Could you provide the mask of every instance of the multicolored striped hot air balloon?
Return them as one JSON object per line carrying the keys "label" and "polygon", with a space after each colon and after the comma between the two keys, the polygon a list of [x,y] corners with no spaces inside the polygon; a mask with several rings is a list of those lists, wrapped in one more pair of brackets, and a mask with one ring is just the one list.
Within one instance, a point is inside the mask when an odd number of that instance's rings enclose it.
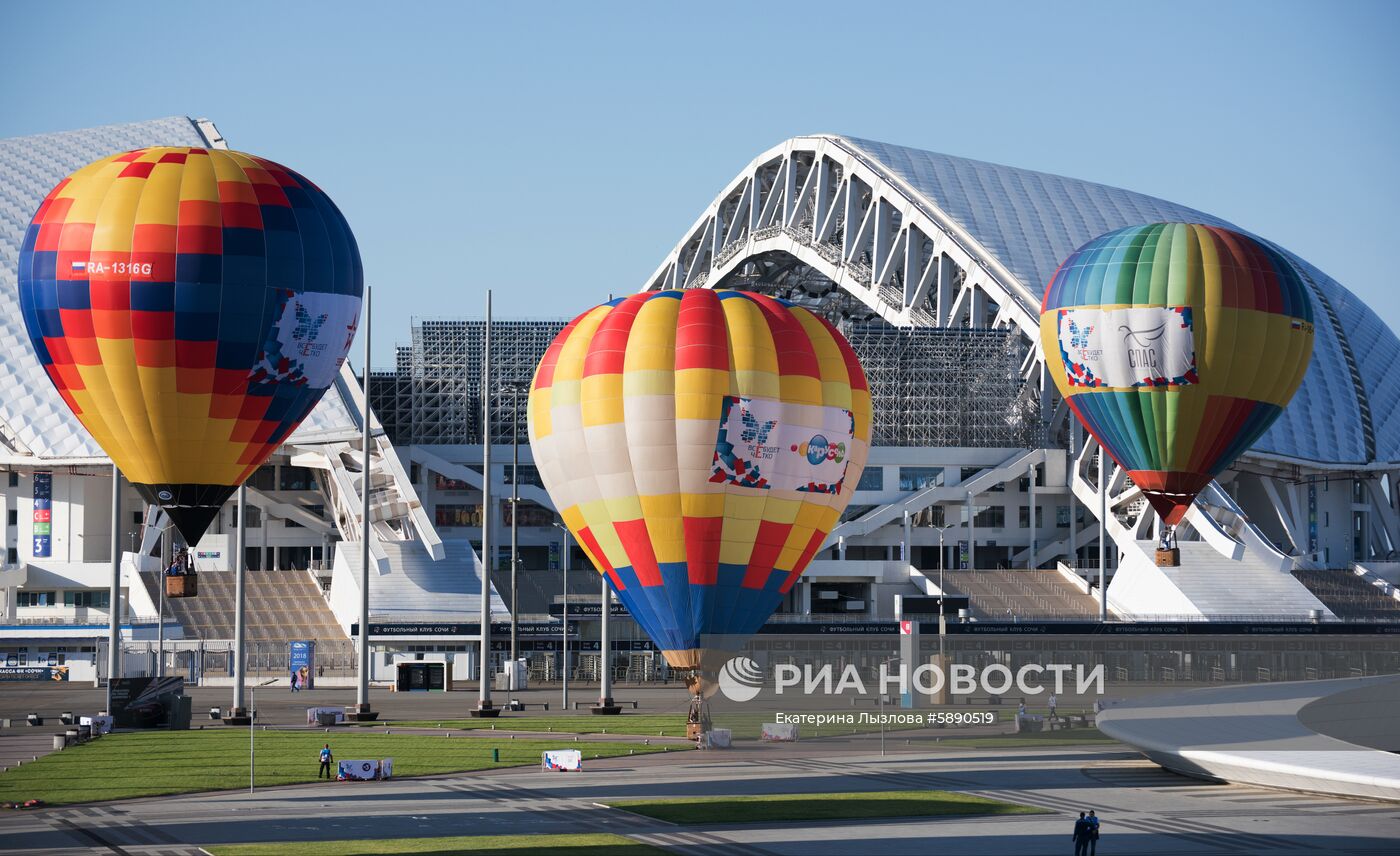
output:
{"label": "multicolored striped hot air balloon", "polygon": [[1287,405],[1304,377],[1313,347],[1313,314],[1309,292],[1294,266],[1277,249],[1252,237],[1222,228],[1195,224],[1163,223],[1119,229],[1095,239],[1072,254],[1058,269],[1045,292],[1040,323],[1043,352],[1055,384],[1086,428],[1127,472],[1168,526],[1177,525],[1197,494],[1264,433]]}
{"label": "multicolored striped hot air balloon", "polygon": [[847,341],[826,321],[805,309],[760,294],[699,289],[642,293],[601,305],[576,318],[556,338],[536,371],[529,399],[529,437],[541,478],[571,533],[674,668],[698,669],[708,638],[755,633],[787,594],[839,519],[864,468],[871,431],[871,400],[864,373]]}
{"label": "multicolored striped hot air balloon", "polygon": [[34,216],[21,248],[18,277],[22,312],[37,356],[65,401],[146,501],[164,507],[189,544],[195,544],[226,499],[294,430],[335,380],[357,327],[364,279],[357,246],[344,217],[324,193],[305,178],[273,162],[229,150],[153,146],[93,162],[66,178],[49,193]]}

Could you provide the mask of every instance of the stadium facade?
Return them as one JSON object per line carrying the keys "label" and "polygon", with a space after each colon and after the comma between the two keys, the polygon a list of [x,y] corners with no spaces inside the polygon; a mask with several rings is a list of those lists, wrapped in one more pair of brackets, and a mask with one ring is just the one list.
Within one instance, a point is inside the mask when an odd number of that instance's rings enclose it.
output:
{"label": "stadium facade", "polygon": [[[1097,234],[1134,223],[1179,220],[1238,227],[1181,205],[1098,184],[835,135],[793,138],[755,158],[712,200],[641,289],[727,287],[762,291],[809,306],[839,324],[860,354],[873,384],[876,430],[869,466],[840,525],[774,622],[889,619],[897,596],[937,595],[940,567],[979,619],[1092,615],[1102,516],[1114,616],[1340,618],[1359,584],[1372,599],[1390,596],[1400,535],[1394,483],[1400,463],[1400,378],[1388,370],[1400,355],[1400,341],[1358,298],[1304,260],[1287,254],[1307,284],[1319,319],[1313,363],[1296,398],[1268,433],[1204,494],[1183,525],[1183,565],[1159,570],[1149,557],[1155,517],[1129,481],[1109,463],[1100,489],[1096,445],[1081,435],[1046,375],[1036,329],[1042,290],[1060,259]],[[393,369],[370,375],[374,413],[372,626],[387,665],[397,656],[447,656],[473,648],[478,636],[466,625],[478,611],[483,399],[492,405],[495,583],[505,590],[513,515],[521,558],[517,612],[545,629],[563,585],[563,568],[585,569],[582,551],[571,549],[532,465],[524,428],[524,386],[563,318],[495,322],[492,388],[481,386],[482,321],[418,320]],[[154,144],[222,146],[211,122],[178,118],[0,141],[0,462],[7,519],[0,642],[6,655],[48,662],[72,652],[96,662],[109,565],[111,465],[64,406],[33,357],[16,307],[15,262],[24,227],[43,194],[70,170],[113,151]],[[326,643],[347,641],[359,596],[359,384],[347,370],[316,411],[251,483],[247,566],[314,580],[324,595]],[[167,522],[127,490],[121,519],[127,634],[136,639],[156,632],[152,573],[159,565]],[[227,570],[234,518],[229,507],[199,547],[201,570]],[[51,491],[53,534],[46,556],[37,554],[32,523],[36,482]],[[210,640],[215,618],[181,606],[168,632]],[[598,601],[597,576],[571,575],[574,596]],[[521,647],[553,662],[555,640],[540,635]],[[621,647],[644,656],[646,643],[623,621]],[[514,453],[520,455],[519,504],[510,504]],[[493,611],[504,618],[509,604],[493,595]],[[593,629],[578,632],[586,651]]]}

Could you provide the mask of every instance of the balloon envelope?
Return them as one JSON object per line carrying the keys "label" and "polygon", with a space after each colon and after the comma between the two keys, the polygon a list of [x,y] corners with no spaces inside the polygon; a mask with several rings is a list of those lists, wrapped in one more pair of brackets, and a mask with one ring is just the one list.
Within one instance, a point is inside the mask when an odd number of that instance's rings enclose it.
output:
{"label": "balloon envelope", "polygon": [[19,261],[20,304],[35,352],[60,394],[105,451],[147,501],[164,507],[189,544],[195,544],[228,496],[285,440],[314,406],[340,370],[356,327],[364,285],[359,253],[349,227],[330,199],[306,179],[271,161],[228,150],[155,146],[109,157],[82,168],[59,183],[42,202],[25,235]]}
{"label": "balloon envelope", "polygon": [[1043,352],[1055,384],[1084,426],[1126,471],[1167,524],[1178,523],[1197,494],[1267,430],[1299,387],[1312,354],[1313,310],[1307,287],[1290,261],[1270,245],[1229,229],[1195,224],[1161,223],[1120,229],[1095,239],[1072,254],[1058,269],[1046,290],[1040,321]]}
{"label": "balloon envelope", "polygon": [[864,373],[845,339],[824,320],[805,309],[758,294],[698,289],[637,294],[599,306],[574,319],[556,338],[537,369],[529,399],[529,440],[543,481],[571,533],[674,668],[698,668],[707,636],[737,636],[755,633],[789,591],[838,520],[848,502],[866,460],[871,428],[870,396]]}

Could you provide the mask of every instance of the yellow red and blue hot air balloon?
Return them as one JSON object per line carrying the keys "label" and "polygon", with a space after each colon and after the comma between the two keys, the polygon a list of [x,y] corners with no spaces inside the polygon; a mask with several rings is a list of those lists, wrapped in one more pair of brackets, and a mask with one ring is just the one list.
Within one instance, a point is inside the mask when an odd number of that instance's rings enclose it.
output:
{"label": "yellow red and blue hot air balloon", "polygon": [[830,324],[810,311],[760,294],[697,289],[643,293],[612,301],[581,314],[560,333],[537,368],[529,399],[529,437],[542,480],[572,534],[673,668],[699,669],[706,649],[757,631],[792,587],[822,545],[848,503],[866,460],[871,432],[871,399],[865,376],[847,341]]}
{"label": "yellow red and blue hot air balloon", "polygon": [[48,194],[31,221],[20,252],[18,279],[23,317],[38,359],[70,408],[147,502],[164,507],[189,544],[195,544],[227,498],[295,429],[337,377],[356,329],[363,291],[363,274],[357,246],[343,215],[323,192],[305,178],[271,161],[232,151],[189,147],[150,147],[103,158],[69,175]]}
{"label": "yellow red and blue hot air balloon", "polygon": [[1313,308],[1307,286],[1290,260],[1272,245],[1227,228],[1187,223],[1158,223],[1121,229],[1098,237],[1071,254],[1057,270],[1046,290],[1039,323],[1043,352],[1056,387],[1085,427],[1126,471],[1168,527],[1175,527],[1190,507],[1196,495],[1267,431],[1302,383],[1313,347]]}

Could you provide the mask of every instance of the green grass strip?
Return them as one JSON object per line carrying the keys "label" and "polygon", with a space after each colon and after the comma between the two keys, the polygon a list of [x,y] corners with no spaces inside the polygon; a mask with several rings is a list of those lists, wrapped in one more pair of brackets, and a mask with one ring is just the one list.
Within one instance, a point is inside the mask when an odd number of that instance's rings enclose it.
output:
{"label": "green grass strip", "polygon": [[697,797],[611,801],[610,806],[676,824],[743,823],[914,817],[1030,814],[1043,813],[1042,809],[953,792],[921,790],[803,794],[763,795],[736,797]]}
{"label": "green grass strip", "polygon": [[215,856],[370,856],[377,854],[425,854],[429,856],[448,856],[452,854],[470,854],[474,856],[527,856],[531,854],[564,854],[568,856],[669,856],[666,851],[614,834],[530,834],[495,836],[461,836],[401,839],[314,842],[286,842],[258,844],[209,846],[205,848]]}
{"label": "green grass strip", "polygon": [[[152,731],[110,735],[93,742],[54,753],[0,773],[0,801],[43,800],[52,805],[247,787],[249,782],[249,732],[243,728],[196,731]],[[522,739],[389,734],[342,730],[323,732],[254,731],[256,751],[256,784],[260,787],[317,781],[319,749],[328,741],[337,760],[394,758],[394,777],[462,772],[489,768],[537,764],[544,749],[580,749],[587,760],[659,751],[666,747],[629,743],[563,739]],[[345,783],[339,786],[351,789],[365,784]],[[499,760],[493,760],[492,750],[498,750]],[[671,751],[685,751],[672,745]]]}

